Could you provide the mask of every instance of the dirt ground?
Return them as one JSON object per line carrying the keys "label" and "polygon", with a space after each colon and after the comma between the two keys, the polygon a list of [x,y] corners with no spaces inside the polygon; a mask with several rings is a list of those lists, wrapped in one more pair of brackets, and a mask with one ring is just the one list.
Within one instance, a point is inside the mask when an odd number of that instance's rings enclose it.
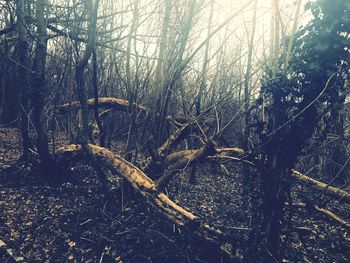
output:
{"label": "dirt ground", "polygon": [[[125,182],[111,174],[110,179],[113,185],[114,197],[112,201],[106,202],[98,179],[93,170],[83,160],[69,167],[68,180],[58,185],[51,185],[42,180],[36,171],[37,160],[33,159],[30,163],[18,162],[21,150],[18,130],[11,128],[0,128],[0,238],[15,255],[23,258],[25,262],[167,262],[220,262],[221,259],[211,257],[210,250],[198,246],[189,236],[152,210],[139,198],[125,191]],[[188,183],[188,176],[184,174],[178,176],[167,190],[172,199],[203,218],[209,223],[224,230],[226,234],[232,237],[233,243],[240,243],[244,248],[244,242],[247,237],[249,220],[242,196],[239,169],[229,165],[230,175],[225,175],[216,167],[205,165],[197,170],[197,181],[195,185]],[[311,210],[303,209],[296,209],[291,220],[293,228],[285,232],[280,239],[285,257],[284,262],[350,262],[350,230]],[[349,220],[350,216],[350,205],[325,198],[322,202],[327,208]],[[313,200],[317,195],[304,186],[295,183],[293,190],[293,197],[296,201],[307,198]],[[3,254],[0,247],[0,262],[5,262],[9,258]],[[241,249],[237,249],[236,254],[238,262],[242,257]]]}

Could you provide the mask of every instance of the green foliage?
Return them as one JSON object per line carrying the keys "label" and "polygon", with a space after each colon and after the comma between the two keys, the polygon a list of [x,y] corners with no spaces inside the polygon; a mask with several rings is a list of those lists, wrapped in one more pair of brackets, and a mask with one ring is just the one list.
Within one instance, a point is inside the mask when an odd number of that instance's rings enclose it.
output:
{"label": "green foliage", "polygon": [[279,70],[275,75],[267,69],[263,77],[260,98],[254,110],[261,110],[255,114],[257,120],[254,133],[258,139],[258,147],[255,147],[255,157],[260,185],[256,188],[260,189],[261,205],[256,205],[257,215],[256,223],[258,231],[262,232],[261,237],[255,236],[259,241],[270,252],[262,257],[264,262],[279,261],[279,232],[283,221],[284,207],[289,189],[288,177],[299,156],[312,136],[320,120],[325,116],[336,115],[345,100],[350,73],[349,65],[350,57],[350,25],[349,21],[350,7],[350,1],[338,0],[321,0],[307,4],[314,17],[309,24],[299,30],[295,36],[295,42],[288,68],[286,67],[283,55],[280,59]]}
{"label": "green foliage", "polygon": [[281,146],[281,151],[290,162],[294,161],[311,135],[320,119],[328,111],[334,114],[344,102],[348,87],[345,80],[349,80],[350,43],[350,1],[336,0],[332,1],[326,0],[320,0],[316,2],[310,2],[307,6],[311,11],[314,17],[309,24],[298,31],[295,38],[294,48],[288,69],[284,69],[284,62],[282,57],[280,63],[280,72],[273,79],[271,72],[267,71],[262,82],[261,97],[265,98],[266,106],[265,115],[267,116],[265,126],[260,138],[267,147],[276,147],[277,143]]}

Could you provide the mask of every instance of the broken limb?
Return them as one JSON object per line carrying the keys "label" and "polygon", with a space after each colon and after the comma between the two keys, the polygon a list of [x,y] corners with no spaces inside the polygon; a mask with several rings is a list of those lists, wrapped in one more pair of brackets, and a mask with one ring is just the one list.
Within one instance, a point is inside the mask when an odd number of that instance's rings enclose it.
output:
{"label": "broken limb", "polygon": [[179,159],[170,166],[169,166],[167,171],[156,181],[156,187],[158,190],[162,190],[167,186],[174,175],[185,168],[189,165],[196,161],[200,161],[206,157],[207,156],[213,154],[215,154],[215,149],[212,143],[211,144],[210,142],[206,144],[200,149],[191,153],[184,158]]}
{"label": "broken limb", "polygon": [[[246,162],[251,165],[253,165],[254,164],[250,162],[234,156],[238,156],[242,155],[243,151],[242,149],[238,148],[215,148],[215,154],[206,156],[206,159],[210,160],[217,159],[229,159],[233,161]],[[166,165],[170,165],[175,162],[181,159],[181,158],[190,159],[190,156],[197,152],[200,149],[195,149],[197,150],[184,150],[172,153],[167,156],[165,162]]]}
{"label": "broken limb", "polygon": [[[222,242],[227,242],[229,239],[225,237],[221,231],[201,222],[200,218],[172,201],[169,197],[162,192],[158,191],[155,183],[138,168],[129,162],[105,148],[90,144],[88,144],[89,151],[93,160],[103,167],[110,169],[128,181],[136,192],[143,197],[146,202],[162,215],[169,219],[176,224],[183,227],[193,233],[200,240],[210,245],[210,247],[215,249],[225,256],[233,257],[233,254],[223,248],[227,247],[222,245]],[[60,148],[57,152],[57,158],[60,160],[66,160],[71,161],[82,156],[89,158],[81,145],[70,145]]]}
{"label": "broken limb", "polygon": [[330,186],[322,182],[318,181],[299,172],[295,170],[292,170],[292,177],[293,177],[298,180],[304,182],[308,186],[312,188],[317,190],[322,191],[326,194],[328,194],[334,197],[341,199],[345,201],[350,202],[350,193],[347,192],[338,188]]}
{"label": "broken limb", "polygon": [[315,205],[309,202],[307,203],[299,203],[293,204],[294,207],[299,208],[310,208],[320,213],[321,213],[330,219],[337,222],[345,227],[350,228],[350,222],[347,221],[341,217],[342,216],[337,215],[329,210],[318,206],[319,205]]}
{"label": "broken limb", "polygon": [[160,157],[164,157],[169,150],[173,147],[174,147],[180,143],[181,141],[182,140],[188,136],[192,127],[193,123],[187,123],[180,128],[175,131],[175,133],[170,136],[160,147],[157,152],[158,156]]}
{"label": "broken limb", "polygon": [[[104,97],[102,97],[98,99],[97,107],[100,108],[114,109],[115,110],[127,112],[129,109],[129,101],[121,99],[116,98]],[[80,104],[77,100],[73,102],[68,103],[58,106],[57,107],[57,112],[60,114],[64,114],[69,111],[72,110],[76,110],[80,109]],[[141,105],[135,104],[136,108],[141,112],[147,114],[149,113],[149,109]],[[95,107],[95,103],[94,99],[90,99],[86,102],[88,103],[88,107],[89,109],[93,109]]]}
{"label": "broken limb", "polygon": [[[324,193],[348,202],[350,202],[350,193],[335,187],[331,186],[307,176],[295,170],[292,170],[292,177],[297,180],[306,183],[306,185],[314,189],[325,192]],[[240,158],[228,155],[228,153],[235,153],[242,154],[243,150],[236,148],[223,148],[219,149],[215,149],[217,154],[213,155],[206,156],[206,160],[214,160],[225,159],[233,161],[246,163],[246,164],[254,166],[254,163]],[[166,157],[166,165],[170,165],[175,162],[185,161],[181,159],[189,160],[198,150],[185,150],[177,152],[171,154]]]}
{"label": "broken limb", "polygon": [[[136,192],[142,195],[146,200],[149,203],[160,212],[168,218],[179,225],[184,225],[188,222],[198,220],[197,216],[194,215],[173,202],[164,193],[156,191],[155,183],[139,169],[119,156],[104,148],[94,145],[89,144],[88,147],[91,155],[97,163],[116,172],[130,183]],[[69,145],[58,150],[59,158],[70,159],[86,154],[80,145]]]}
{"label": "broken limb", "polygon": [[181,141],[187,138],[190,134],[191,130],[195,129],[198,124],[198,120],[202,118],[203,116],[202,114],[201,116],[194,120],[188,122],[177,129],[158,149],[157,154],[159,157],[164,158],[171,149],[176,147]]}

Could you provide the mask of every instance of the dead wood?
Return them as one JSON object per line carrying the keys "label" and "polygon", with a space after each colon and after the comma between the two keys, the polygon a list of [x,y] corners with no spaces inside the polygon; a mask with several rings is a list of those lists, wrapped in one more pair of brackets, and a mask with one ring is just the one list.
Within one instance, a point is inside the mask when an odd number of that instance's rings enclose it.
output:
{"label": "dead wood", "polygon": [[[122,111],[127,112],[129,109],[129,101],[117,98],[103,97],[99,98],[98,99],[98,103],[97,108],[113,109],[118,111]],[[64,114],[72,110],[76,110],[80,109],[80,104],[77,100],[73,102],[68,103],[58,106],[57,107],[57,113],[60,114]],[[136,109],[143,113],[148,114],[150,110],[146,107],[138,104],[135,104]],[[94,99],[90,99],[86,102],[88,103],[88,108],[90,109],[94,109],[95,105],[95,103]]]}
{"label": "dead wood", "polygon": [[175,131],[175,133],[170,136],[160,147],[157,152],[158,156],[163,157],[164,157],[169,150],[173,147],[177,146],[182,140],[188,136],[191,130],[193,123],[187,123],[180,128]]}
{"label": "dead wood", "polygon": [[314,205],[315,210],[316,210],[322,213],[327,216],[336,221],[344,226],[347,226],[345,227],[350,228],[350,222],[347,221],[341,217],[330,211],[324,208],[322,208],[316,205],[315,207]]}
{"label": "dead wood", "polygon": [[338,215],[334,213],[327,209],[320,207],[309,202],[307,203],[297,203],[293,204],[293,207],[300,208],[310,208],[320,213],[321,213],[330,219],[337,222],[345,227],[350,228],[350,222],[345,220],[345,219]]}
{"label": "dead wood", "polygon": [[195,162],[199,162],[209,155],[215,154],[215,150],[214,145],[210,142],[206,144],[203,147],[198,150],[194,151],[185,157],[184,158],[180,158],[169,166],[166,172],[157,180],[156,185],[157,189],[159,190],[163,190],[165,186],[167,186],[170,181],[174,175],[185,168],[189,165]]}
{"label": "dead wood", "polygon": [[[203,242],[211,244],[210,246],[226,256],[232,257],[232,251],[227,251],[226,246],[221,244],[228,241],[221,231],[202,222],[199,217],[175,203],[166,195],[157,189],[157,184],[147,176],[138,168],[129,162],[105,148],[98,146],[89,144],[85,147],[89,150],[89,156],[86,156],[86,153],[81,145],[71,145],[60,148],[57,152],[57,157],[59,161],[67,160],[70,161],[78,158],[82,156],[90,158],[93,157],[96,162],[102,166],[110,169],[128,181],[136,192],[143,197],[146,202],[162,215],[169,219],[176,224],[183,227],[192,233]],[[205,148],[203,151],[207,151]]]}
{"label": "dead wood", "polygon": [[[335,187],[331,186],[307,176],[295,170],[292,170],[292,176],[293,178],[303,182],[308,186],[314,189],[325,192],[324,193],[348,202],[350,201],[350,193]],[[255,164],[251,162],[237,157],[229,155],[232,153],[241,155],[245,152],[239,148],[222,148],[220,149],[216,149],[216,154],[210,156],[206,156],[203,160],[216,160],[225,159],[238,162],[242,162],[251,165]],[[169,154],[166,158],[166,165],[171,165],[177,162],[181,163],[182,162],[188,161],[196,154],[198,150],[185,150]]]}
{"label": "dead wood", "polygon": [[318,181],[299,172],[295,170],[292,170],[292,177],[293,177],[298,180],[304,182],[308,186],[312,188],[317,190],[322,191],[326,194],[328,194],[334,197],[341,199],[345,201],[350,202],[350,193],[347,192],[338,188],[330,186],[322,182]]}
{"label": "dead wood", "polygon": [[0,239],[0,259],[4,261],[2,262],[15,263],[20,262],[24,262],[24,258],[23,257],[19,257],[15,256],[12,249],[7,246],[7,244]]}
{"label": "dead wood", "polygon": [[[136,192],[142,195],[146,200],[146,201],[171,220],[179,225],[184,225],[189,221],[193,221],[197,220],[197,217],[171,201],[165,194],[157,191],[154,182],[135,166],[119,156],[104,148],[95,145],[89,144],[88,147],[95,161],[96,161],[101,165],[110,169],[116,172],[130,183]],[[86,155],[81,146],[79,145],[70,145],[59,149],[58,153],[65,157],[74,158],[82,155]]]}
{"label": "dead wood", "polygon": [[[244,152],[242,149],[238,148],[215,148],[215,150],[214,154],[206,156],[205,160],[225,159],[229,159],[233,161],[244,162],[246,161],[239,158],[235,156],[241,156]],[[190,156],[193,155],[198,151],[201,149],[196,149],[194,150],[184,150],[180,151],[167,155],[165,165],[170,165],[178,161],[183,158],[188,160],[192,157]],[[251,164],[253,163],[248,162]]]}

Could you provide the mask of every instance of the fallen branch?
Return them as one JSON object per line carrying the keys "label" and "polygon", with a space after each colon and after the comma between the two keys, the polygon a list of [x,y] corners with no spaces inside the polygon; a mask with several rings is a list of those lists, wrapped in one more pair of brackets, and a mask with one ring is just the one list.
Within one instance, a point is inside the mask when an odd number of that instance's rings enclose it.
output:
{"label": "fallen branch", "polygon": [[1,262],[15,263],[20,262],[24,262],[24,258],[22,257],[16,257],[14,254],[12,249],[8,247],[6,243],[1,240],[0,241],[0,260],[4,260]]}
{"label": "fallen branch", "polygon": [[292,177],[293,177],[305,183],[310,187],[317,190],[322,191],[325,193],[337,198],[350,202],[350,193],[347,192],[338,188],[330,186],[322,182],[318,181],[299,172],[295,170],[292,170]]}
{"label": "fallen branch", "polygon": [[[136,192],[145,197],[146,201],[171,220],[179,225],[184,225],[189,222],[195,222],[198,218],[194,215],[173,202],[163,193],[157,191],[154,182],[135,166],[119,156],[104,148],[95,145],[89,144],[88,147],[91,155],[99,164],[116,172],[130,183]],[[72,158],[83,155],[86,156],[80,145],[69,145],[58,150],[58,153],[66,157]]]}
{"label": "fallen branch", "polygon": [[337,222],[345,227],[350,228],[350,222],[347,221],[340,216],[339,216],[327,209],[319,207],[320,206],[309,203],[297,203],[292,205],[295,207],[300,208],[311,208],[316,211],[321,213],[331,219]]}
{"label": "fallen branch", "polygon": [[320,212],[334,220],[346,227],[350,228],[350,222],[349,222],[345,220],[341,217],[326,209],[325,208],[321,208],[316,205],[317,206],[314,206],[315,209]]}
{"label": "fallen branch", "polygon": [[201,149],[194,151],[188,155],[187,155],[182,158],[180,158],[170,166],[168,168],[166,172],[157,180],[156,184],[156,188],[159,190],[163,190],[165,186],[167,186],[174,175],[185,168],[189,165],[195,162],[200,161],[209,155],[214,154],[216,152],[214,147],[212,143],[208,143],[201,148]]}
{"label": "fallen branch", "polygon": [[[122,111],[127,112],[129,109],[129,101],[121,99],[116,98],[104,97],[100,97],[102,98],[98,98],[98,108],[102,108],[113,109],[118,111]],[[73,102],[64,104],[56,107],[58,115],[59,114],[64,114],[72,110],[76,110],[80,109],[80,105],[79,101],[75,101]],[[135,104],[136,108],[141,112],[148,114],[150,110],[146,107],[138,104]],[[90,99],[86,102],[88,103],[88,108],[90,109],[94,109],[95,105],[95,103],[94,99]]]}
{"label": "fallen branch", "polygon": [[[89,152],[88,155],[93,157],[96,162],[100,165],[110,169],[118,174],[129,182],[135,191],[143,197],[153,208],[176,224],[184,227],[192,232],[203,241],[208,242],[217,248],[220,253],[223,253],[227,256],[232,256],[232,254],[222,248],[219,243],[226,239],[225,238],[222,232],[203,223],[201,221],[197,216],[175,203],[166,195],[158,190],[155,183],[138,168],[129,162],[105,148],[90,144],[85,147]],[[87,157],[87,154],[81,145],[71,145],[60,148],[57,152],[57,157],[59,161],[67,160],[72,160],[82,156]]]}
{"label": "fallen branch", "polygon": [[[183,118],[183,119],[188,121],[184,124],[173,133],[163,144],[158,150],[157,153],[159,157],[163,157],[166,156],[168,151],[172,148],[176,147],[179,143],[190,135],[191,129],[192,129],[198,125],[198,121],[202,119],[211,109],[209,108],[194,120],[188,120],[187,118]],[[177,120],[180,118],[171,118],[171,116],[168,116],[167,119],[173,120],[175,123],[180,121]]]}
{"label": "fallen branch", "polygon": [[[215,148],[215,154],[206,156],[205,160],[206,158],[207,160],[224,159],[229,159],[233,161],[242,162],[247,162],[251,165],[253,165],[254,164],[250,162],[234,156],[239,156],[243,154],[244,152],[242,149],[238,148]],[[166,165],[170,165],[173,163],[178,161],[183,158],[187,160],[191,158],[191,155],[194,155],[200,149],[195,149],[197,150],[184,150],[180,151],[170,154],[166,157]]]}
{"label": "fallen branch", "polygon": [[175,131],[175,133],[170,136],[160,147],[157,152],[158,156],[160,157],[164,157],[165,154],[173,147],[174,147],[180,143],[181,141],[182,140],[188,136],[192,127],[193,123],[187,123],[180,128]]}
{"label": "fallen branch", "polygon": [[[335,187],[330,186],[322,182],[318,181],[299,172],[295,170],[292,170],[292,177],[307,184],[308,186],[317,190],[323,191],[324,193],[343,200],[349,202],[350,202],[350,193]],[[228,153],[233,152],[239,154],[245,153],[244,151],[238,148],[223,148],[219,149],[215,149],[217,154],[210,156],[206,156],[205,160],[214,160],[225,159],[238,162],[242,162],[251,165],[255,164],[251,162],[237,157],[232,156],[228,156]],[[170,165],[175,162],[184,162],[184,160],[189,160],[192,156],[196,154],[198,150],[186,150],[177,152],[171,154],[166,157],[166,164]]]}

